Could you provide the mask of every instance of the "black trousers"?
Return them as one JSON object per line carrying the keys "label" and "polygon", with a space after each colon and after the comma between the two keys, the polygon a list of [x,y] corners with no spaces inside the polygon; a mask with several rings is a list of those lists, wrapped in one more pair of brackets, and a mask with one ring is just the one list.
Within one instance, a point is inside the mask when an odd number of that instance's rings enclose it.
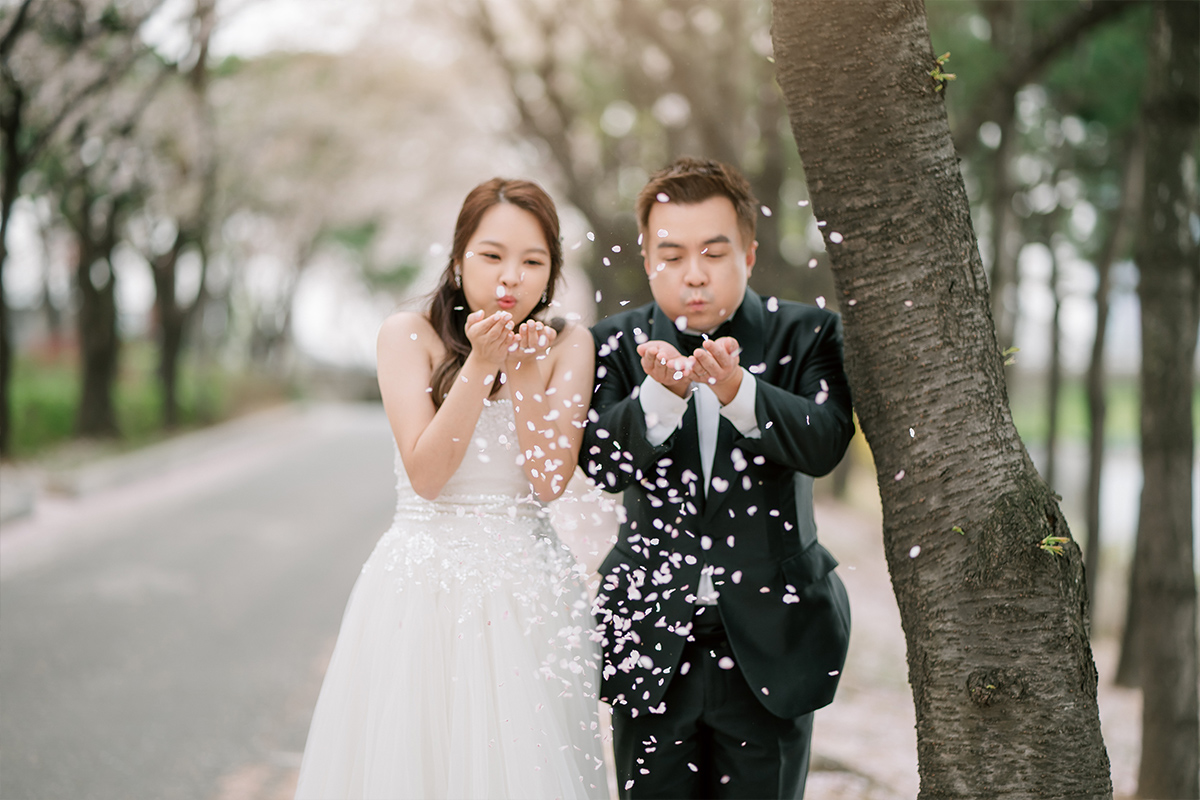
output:
{"label": "black trousers", "polygon": [[694,642],[686,643],[679,666],[664,697],[665,714],[642,713],[635,717],[618,710],[613,712],[615,764],[621,800],[666,800],[674,798],[802,799],[808,770],[812,725],[812,713],[791,720],[774,716],[759,702],[737,666],[715,605],[698,612],[693,629]]}

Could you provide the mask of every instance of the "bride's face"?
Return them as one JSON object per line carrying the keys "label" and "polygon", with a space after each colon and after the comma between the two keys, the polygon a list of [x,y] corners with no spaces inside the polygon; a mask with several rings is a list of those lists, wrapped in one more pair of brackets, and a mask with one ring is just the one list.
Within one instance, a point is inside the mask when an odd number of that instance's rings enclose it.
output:
{"label": "bride's face", "polygon": [[550,274],[550,256],[545,237],[537,218],[531,213],[509,203],[502,202],[488,209],[468,242],[461,268],[463,290],[470,311],[483,310],[487,316],[500,309],[509,312],[517,322],[524,320],[533,310],[548,285]]}

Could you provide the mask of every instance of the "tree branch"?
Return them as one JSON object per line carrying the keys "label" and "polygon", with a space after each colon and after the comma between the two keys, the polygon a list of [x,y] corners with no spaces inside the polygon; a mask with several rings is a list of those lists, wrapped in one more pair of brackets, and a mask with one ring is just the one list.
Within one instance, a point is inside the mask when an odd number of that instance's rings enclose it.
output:
{"label": "tree branch", "polygon": [[23,0],[11,24],[0,39],[0,58],[7,59],[10,52],[23,28],[29,10],[35,0]]}
{"label": "tree branch", "polygon": [[1012,105],[1011,98],[1020,88],[1033,80],[1045,66],[1092,28],[1118,16],[1136,3],[1131,0],[1097,0],[1090,5],[1082,6],[1079,11],[1065,19],[1042,40],[1034,45],[1025,58],[1014,62],[990,87],[977,95],[981,99],[956,126],[954,137],[955,148],[961,157],[976,146],[978,129],[985,122],[1004,116],[1004,104]]}

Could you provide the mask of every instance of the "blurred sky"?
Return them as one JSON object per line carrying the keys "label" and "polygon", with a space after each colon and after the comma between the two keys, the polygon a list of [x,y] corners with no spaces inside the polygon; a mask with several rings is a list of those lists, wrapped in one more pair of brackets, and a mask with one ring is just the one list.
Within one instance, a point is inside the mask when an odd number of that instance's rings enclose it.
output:
{"label": "blurred sky", "polygon": [[[218,25],[212,40],[212,54],[219,59],[233,54],[250,59],[275,50],[299,50],[339,52],[351,49],[378,20],[382,12],[378,3],[356,0],[220,0],[217,5]],[[148,23],[144,33],[147,39],[165,54],[178,57],[187,46],[186,30],[182,22],[191,11],[192,0],[167,0],[158,14]],[[408,0],[393,0],[388,4],[389,14],[402,12],[412,5]]]}

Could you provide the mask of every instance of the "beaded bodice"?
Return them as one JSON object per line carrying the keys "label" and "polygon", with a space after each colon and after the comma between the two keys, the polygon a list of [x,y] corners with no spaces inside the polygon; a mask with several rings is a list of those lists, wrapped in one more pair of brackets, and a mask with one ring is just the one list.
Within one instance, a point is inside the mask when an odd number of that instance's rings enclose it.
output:
{"label": "beaded bodice", "polygon": [[519,513],[535,513],[543,507],[532,495],[528,480],[520,461],[521,454],[511,400],[503,399],[486,401],[461,464],[434,500],[425,500],[414,491],[398,452],[395,459],[397,479],[397,515],[439,513],[502,513],[510,516]]}

